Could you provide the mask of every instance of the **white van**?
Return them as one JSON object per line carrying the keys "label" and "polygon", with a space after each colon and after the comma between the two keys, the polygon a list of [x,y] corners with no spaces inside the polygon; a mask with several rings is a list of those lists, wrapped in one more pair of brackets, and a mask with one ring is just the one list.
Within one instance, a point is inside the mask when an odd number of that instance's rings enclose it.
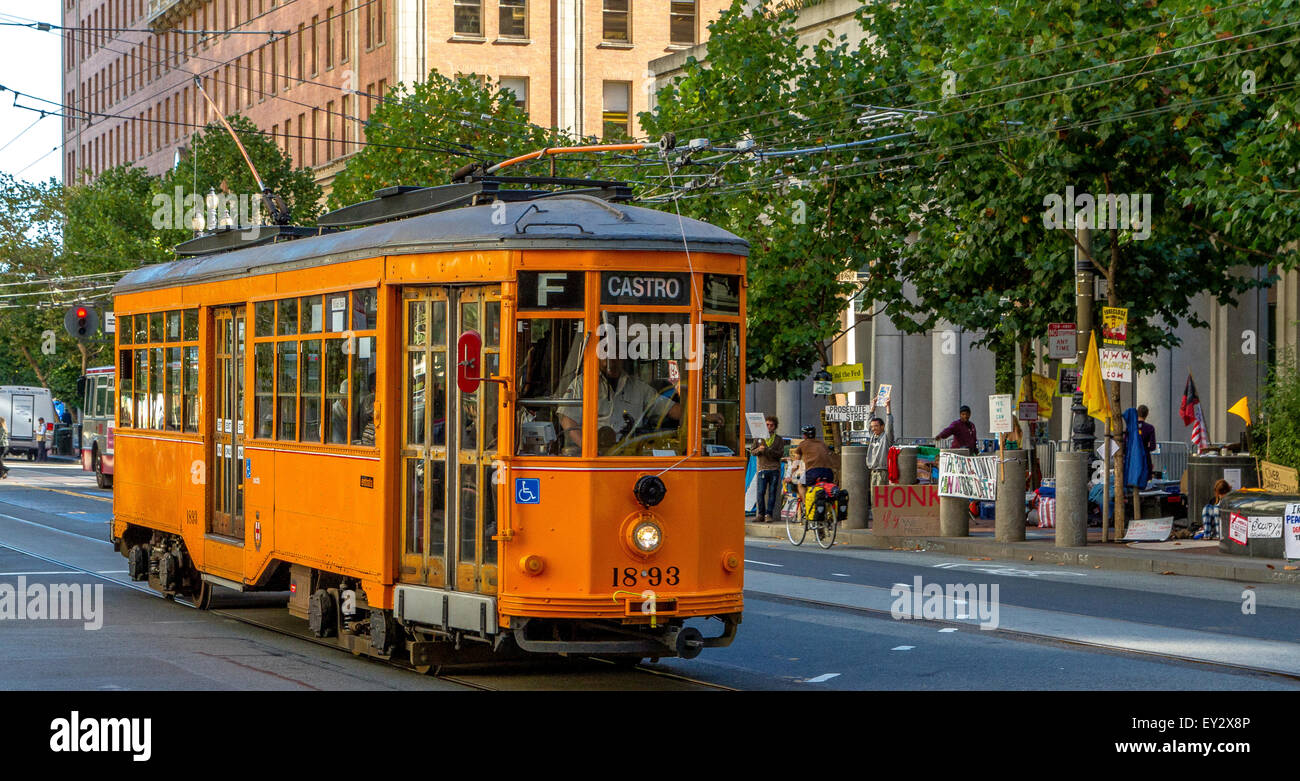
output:
{"label": "white van", "polygon": [[53,425],[57,422],[51,391],[45,388],[22,386],[0,386],[0,418],[4,418],[9,434],[8,454],[26,453],[29,459],[34,458],[37,451],[35,432],[37,422],[41,417],[46,421],[47,448],[53,444]]}

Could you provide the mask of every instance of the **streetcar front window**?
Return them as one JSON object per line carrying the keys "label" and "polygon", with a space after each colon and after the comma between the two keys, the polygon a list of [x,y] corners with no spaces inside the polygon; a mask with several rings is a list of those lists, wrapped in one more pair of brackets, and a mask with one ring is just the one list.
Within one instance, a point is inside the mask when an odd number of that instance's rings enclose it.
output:
{"label": "streetcar front window", "polygon": [[583,355],[586,343],[583,319],[579,318],[522,318],[517,321],[516,356],[516,373],[519,391],[516,437],[517,453],[521,455],[554,455],[577,456],[581,454],[582,431],[581,418]]}
{"label": "streetcar front window", "polygon": [[[599,369],[597,378],[598,454],[602,456],[666,456],[685,455],[688,447],[684,416],[689,407],[689,370],[697,364],[698,338],[693,339],[688,316],[684,314],[616,312],[605,311],[596,334]],[[581,409],[576,409],[577,419],[581,420]]]}

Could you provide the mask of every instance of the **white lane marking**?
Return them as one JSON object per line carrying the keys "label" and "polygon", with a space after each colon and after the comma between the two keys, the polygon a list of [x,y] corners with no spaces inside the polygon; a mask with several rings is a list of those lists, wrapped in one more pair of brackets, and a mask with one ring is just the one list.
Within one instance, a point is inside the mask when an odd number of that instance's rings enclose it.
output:
{"label": "white lane marking", "polygon": [[1087,577],[1087,573],[1080,573],[1063,570],[1040,571],[1019,569],[1011,567],[991,565],[987,566],[962,563],[941,563],[931,565],[936,568],[950,569],[963,568],[970,569],[992,575],[1034,578],[1043,575],[1055,574],[1072,576]]}
{"label": "white lane marking", "polygon": [[839,673],[827,673],[803,681],[806,683],[822,683],[840,675]]}
{"label": "white lane marking", "polygon": [[850,577],[850,575],[849,574],[841,573],[831,573],[832,576],[841,577]]}
{"label": "white lane marking", "polygon": [[35,571],[13,572],[0,572],[0,577],[17,576],[47,575],[66,574],[74,573],[79,574],[84,573],[78,573],[74,570],[62,570],[60,571]]}
{"label": "white lane marking", "polygon": [[43,530],[102,544],[114,545],[106,540],[102,540],[71,532],[66,531],[35,522],[0,513],[1,517],[31,526],[34,526]]}
{"label": "white lane marking", "polygon": [[129,570],[107,570],[105,571],[96,571],[96,574],[128,574]]}
{"label": "white lane marking", "polygon": [[784,565],[765,562],[754,560],[745,559],[744,562],[746,563],[777,567],[784,567]]}
{"label": "white lane marking", "polygon": [[948,633],[960,631],[956,628],[950,628],[945,628],[938,630],[941,633]]}
{"label": "white lane marking", "polygon": [[916,646],[905,645],[901,645],[903,646],[898,646],[891,649],[893,651],[908,651],[913,650]]}
{"label": "white lane marking", "polygon": [[955,618],[961,620],[965,619],[969,619],[970,617],[968,614],[964,613],[955,616]]}

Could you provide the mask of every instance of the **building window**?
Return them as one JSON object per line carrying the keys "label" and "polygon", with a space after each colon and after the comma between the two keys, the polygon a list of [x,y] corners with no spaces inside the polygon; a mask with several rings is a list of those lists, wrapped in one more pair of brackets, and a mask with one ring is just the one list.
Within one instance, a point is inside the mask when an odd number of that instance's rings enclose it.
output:
{"label": "building window", "polygon": [[349,61],[351,44],[351,20],[352,16],[349,12],[349,0],[344,0],[341,4],[341,17],[342,34],[340,60],[341,64]]}
{"label": "building window", "polygon": [[526,0],[499,0],[499,36],[503,38],[524,39],[528,38]]}
{"label": "building window", "polygon": [[603,0],[602,31],[602,40],[610,42],[631,43],[630,33],[631,29],[630,16],[630,0]]}
{"label": "building window", "polygon": [[317,31],[319,20],[319,16],[313,16],[311,24],[311,75],[315,77],[318,73],[318,56],[319,52]]}
{"label": "building window", "polygon": [[482,24],[482,0],[454,0],[454,31],[456,35],[480,37],[483,35]]}
{"label": "building window", "polygon": [[510,77],[504,76],[500,78],[500,88],[514,94],[514,105],[527,115],[528,79],[525,77]]}
{"label": "building window", "polygon": [[603,86],[603,110],[602,114],[603,138],[611,138],[626,137],[630,135],[629,113],[631,82],[614,82],[606,81]]}
{"label": "building window", "polygon": [[386,41],[386,4],[387,0],[378,0],[375,7],[376,21],[376,40],[375,45],[380,46],[384,45]]}
{"label": "building window", "polygon": [[692,46],[696,43],[695,27],[696,23],[696,0],[670,0],[670,41],[672,45]]}
{"label": "building window", "polygon": [[326,22],[325,40],[326,44],[325,53],[325,68],[328,70],[333,68],[334,63],[333,59],[334,49],[334,7],[328,7],[326,14]]}

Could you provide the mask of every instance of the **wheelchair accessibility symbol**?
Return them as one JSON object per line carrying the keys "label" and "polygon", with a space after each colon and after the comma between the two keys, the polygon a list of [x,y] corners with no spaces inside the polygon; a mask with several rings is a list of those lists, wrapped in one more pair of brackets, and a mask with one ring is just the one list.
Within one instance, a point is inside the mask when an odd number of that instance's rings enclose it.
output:
{"label": "wheelchair accessibility symbol", "polygon": [[516,478],[516,504],[540,504],[540,478]]}

